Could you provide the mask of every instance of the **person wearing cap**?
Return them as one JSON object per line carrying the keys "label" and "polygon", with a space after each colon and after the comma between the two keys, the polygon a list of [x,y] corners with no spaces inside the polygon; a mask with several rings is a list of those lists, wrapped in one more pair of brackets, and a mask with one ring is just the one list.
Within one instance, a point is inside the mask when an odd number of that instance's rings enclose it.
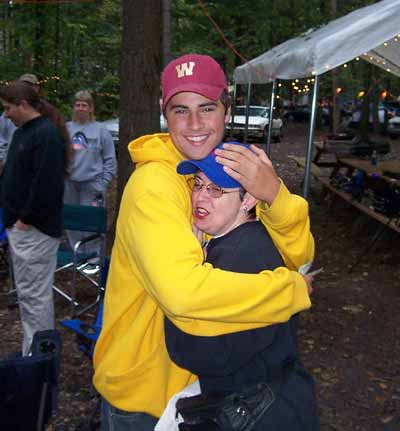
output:
{"label": "person wearing cap", "polygon": [[[213,421],[222,429],[236,429],[227,425],[241,416],[243,422],[252,423],[251,431],[279,431],[283,430],[316,431],[319,427],[313,380],[299,360],[296,342],[297,316],[293,316],[288,322],[222,335],[205,337],[188,334],[178,328],[169,318],[165,316],[165,339],[168,352],[174,363],[198,376],[202,397],[185,398],[185,402],[191,404],[193,409],[218,403],[230,411],[221,422],[222,411],[199,418],[186,414],[185,420],[207,429],[206,421]],[[243,189],[241,184],[225,173],[222,165],[215,161],[215,152],[200,160],[185,160],[178,164],[177,172],[182,175],[193,174],[187,179],[192,191],[191,196],[194,228],[211,236],[204,247],[206,261],[216,268],[241,273],[258,273],[263,270],[271,270],[285,265],[268,232],[260,221],[256,220],[254,208],[257,200]],[[177,430],[176,418],[176,408],[169,410],[176,427],[162,425],[166,419],[162,416],[155,430]],[[242,404],[248,405],[246,415],[239,415],[237,411]],[[175,395],[173,399],[174,405],[180,397]]]}
{"label": "person wearing cap", "polygon": [[[77,92],[74,97],[73,114],[72,121],[67,122],[67,127],[72,140],[73,156],[69,177],[65,183],[65,189],[64,202],[70,204],[104,206],[106,190],[108,185],[116,174],[117,166],[114,143],[111,134],[102,123],[95,121],[94,109],[95,109],[93,97],[89,91],[83,90]],[[72,248],[82,237],[81,232],[67,231],[70,244]],[[97,264],[98,258],[94,258],[85,270],[88,274],[97,272],[98,268]],[[99,242],[86,245],[86,252],[95,252],[99,255]]]}
{"label": "person wearing cap", "polygon": [[167,353],[164,337],[164,314],[180,329],[193,335],[212,336],[246,330],[286,321],[294,314],[310,306],[307,282],[297,271],[299,266],[313,259],[314,243],[310,232],[307,203],[301,198],[291,194],[277,177],[268,158],[260,149],[232,148],[215,151],[246,189],[257,198],[264,201],[260,206],[260,216],[287,266],[254,274],[242,274],[216,269],[203,261],[203,251],[192,230],[192,211],[188,183],[176,171],[176,166],[184,159],[200,160],[209,154],[223,139],[225,123],[231,115],[226,77],[218,63],[209,56],[190,54],[178,58],[167,65],[162,75],[163,111],[168,124],[169,133],[144,136],[131,142],[128,148],[136,167],[125,188],[121,202],[105,295],[103,325],[94,353],[94,385],[102,397],[102,430],[152,430],[170,397],[195,380],[193,374],[173,363]]}

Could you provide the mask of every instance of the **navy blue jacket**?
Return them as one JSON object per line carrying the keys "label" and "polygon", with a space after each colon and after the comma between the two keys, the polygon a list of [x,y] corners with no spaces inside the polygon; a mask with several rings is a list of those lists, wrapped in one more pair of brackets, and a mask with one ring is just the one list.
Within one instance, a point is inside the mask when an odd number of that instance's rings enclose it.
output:
{"label": "navy blue jacket", "polygon": [[[279,396],[282,400],[274,403],[272,409],[273,413],[266,416],[256,429],[281,430],[286,429],[304,431],[314,431],[318,429],[318,421],[315,404],[313,380],[299,363],[297,352],[296,327],[297,315],[285,323],[225,335],[206,337],[189,335],[180,330],[165,317],[165,336],[167,348],[171,359],[180,366],[189,370],[198,376],[202,393],[212,393],[227,394],[241,391],[244,387],[263,382],[269,382],[276,379],[289,364],[296,364],[295,369]],[[284,262],[263,225],[259,222],[247,222],[224,236],[211,240],[207,248],[207,261],[217,268],[244,273],[257,273],[263,270],[284,266]]]}

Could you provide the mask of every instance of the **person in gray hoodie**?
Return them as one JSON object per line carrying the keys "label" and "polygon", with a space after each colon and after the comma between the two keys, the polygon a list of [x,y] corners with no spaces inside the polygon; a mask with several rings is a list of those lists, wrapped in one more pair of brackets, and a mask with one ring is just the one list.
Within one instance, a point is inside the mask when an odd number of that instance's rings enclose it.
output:
{"label": "person in gray hoodie", "polygon": [[[74,99],[73,114],[72,121],[66,123],[72,143],[73,153],[69,176],[65,183],[64,202],[70,204],[105,206],[105,195],[108,184],[116,174],[117,166],[114,143],[110,133],[101,122],[95,121],[93,97],[89,91],[84,90],[76,93]],[[83,236],[76,232],[66,231],[71,247]],[[93,267],[86,267],[86,272],[96,271],[96,260],[92,260]],[[90,247],[86,252],[99,251],[99,244]]]}

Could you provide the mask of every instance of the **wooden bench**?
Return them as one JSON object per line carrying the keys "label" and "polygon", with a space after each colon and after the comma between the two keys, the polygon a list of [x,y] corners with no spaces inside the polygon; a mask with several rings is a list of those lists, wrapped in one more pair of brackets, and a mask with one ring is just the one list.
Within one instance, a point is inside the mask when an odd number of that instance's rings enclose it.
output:
{"label": "wooden bench", "polygon": [[355,207],[360,211],[364,213],[368,216],[399,233],[400,233],[400,226],[396,224],[397,219],[390,219],[386,216],[373,210],[373,209],[359,202],[352,197],[352,195],[344,191],[338,189],[331,184],[329,178],[325,177],[316,177],[319,182],[326,188],[332,192],[336,194],[344,200]]}

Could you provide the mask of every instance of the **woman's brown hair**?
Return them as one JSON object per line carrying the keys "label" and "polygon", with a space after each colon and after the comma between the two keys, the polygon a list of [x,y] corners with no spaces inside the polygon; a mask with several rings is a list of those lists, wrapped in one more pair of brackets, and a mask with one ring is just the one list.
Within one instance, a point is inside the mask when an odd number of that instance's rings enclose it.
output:
{"label": "woman's brown hair", "polygon": [[56,108],[44,99],[40,98],[37,92],[32,85],[22,81],[15,81],[0,89],[0,98],[9,103],[20,105],[24,99],[33,109],[34,109],[43,116],[49,119],[56,127],[60,134],[64,144],[64,174],[69,176],[69,167],[72,155],[72,150],[69,133],[66,127],[64,119]]}

